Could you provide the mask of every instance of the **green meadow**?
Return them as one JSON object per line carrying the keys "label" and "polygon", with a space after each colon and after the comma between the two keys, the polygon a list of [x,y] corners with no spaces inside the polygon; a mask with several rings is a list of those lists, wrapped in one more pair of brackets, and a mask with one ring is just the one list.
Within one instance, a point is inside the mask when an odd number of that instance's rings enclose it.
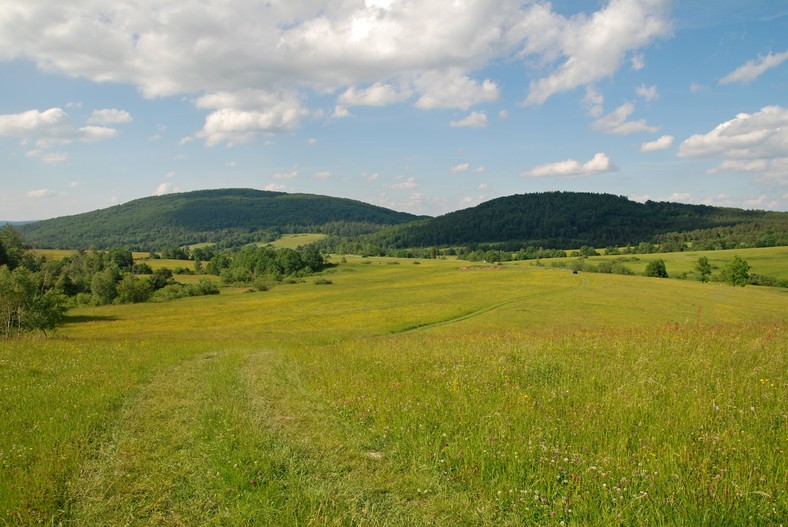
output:
{"label": "green meadow", "polygon": [[[587,262],[597,265],[601,262],[619,262],[637,274],[643,274],[649,262],[661,259],[665,262],[669,277],[676,277],[684,273],[692,273],[699,258],[704,255],[709,261],[715,274],[737,255],[746,261],[751,267],[750,272],[764,275],[777,279],[784,280],[788,279],[788,265],[784,262],[788,261],[788,247],[770,247],[766,248],[758,248],[700,251],[692,251],[665,253],[614,255],[607,255],[588,257]],[[577,256],[568,258],[547,259],[543,261],[548,265],[553,262],[561,262],[568,263],[577,260]]]}
{"label": "green meadow", "polygon": [[[0,341],[0,525],[317,526],[477,526],[782,525],[788,517],[786,367],[788,292],[784,289],[565,271],[518,261],[499,266],[452,261],[349,257],[320,275],[260,292],[224,287],[221,294],[156,303],[77,308],[69,312],[67,324],[49,338],[34,336]],[[738,251],[758,273],[786,276],[785,257],[758,259]]]}
{"label": "green meadow", "polygon": [[308,245],[322,240],[326,238],[326,234],[312,233],[299,233],[297,234],[285,234],[270,244],[275,247],[280,248],[297,249],[299,247]]}

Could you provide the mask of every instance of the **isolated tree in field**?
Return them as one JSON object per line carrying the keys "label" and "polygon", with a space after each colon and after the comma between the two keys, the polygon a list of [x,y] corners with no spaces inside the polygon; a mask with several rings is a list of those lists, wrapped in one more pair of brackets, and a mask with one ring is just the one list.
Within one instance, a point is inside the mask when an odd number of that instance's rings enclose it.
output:
{"label": "isolated tree in field", "polygon": [[729,283],[734,286],[738,286],[745,287],[749,280],[749,264],[738,256],[734,256],[733,260],[730,262],[722,269],[721,274],[724,281]]}
{"label": "isolated tree in field", "polygon": [[698,260],[695,266],[695,270],[698,275],[698,280],[704,283],[708,281],[712,271],[711,265],[707,257],[701,256]]}
{"label": "isolated tree in field", "polygon": [[660,259],[649,262],[645,270],[645,276],[654,277],[667,278],[668,276],[664,260]]}

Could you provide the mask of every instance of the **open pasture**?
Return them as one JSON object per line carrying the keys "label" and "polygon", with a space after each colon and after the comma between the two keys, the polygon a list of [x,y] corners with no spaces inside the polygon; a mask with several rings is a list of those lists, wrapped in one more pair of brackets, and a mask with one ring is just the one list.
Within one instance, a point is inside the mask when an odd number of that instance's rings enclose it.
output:
{"label": "open pasture", "polygon": [[[704,256],[709,260],[715,274],[737,255],[748,262],[751,267],[750,272],[764,275],[778,279],[788,279],[788,265],[784,262],[788,261],[788,247],[770,247],[766,248],[757,248],[703,251],[690,251],[667,253],[615,255],[606,255],[590,257],[586,261],[595,265],[605,261],[620,262],[634,272],[642,275],[649,262],[661,259],[665,262],[669,276],[674,277],[684,273],[689,273],[693,272],[699,257]],[[570,262],[577,259],[577,256],[557,259],[544,259],[546,264],[558,261]]]}
{"label": "open pasture", "polygon": [[350,258],[318,277],[256,293],[227,288],[219,295],[152,304],[118,305],[73,309],[68,324],[49,339],[33,337],[0,342],[0,413],[0,525],[778,525],[788,517],[786,439],[786,292],[781,289],[569,272],[514,262],[497,269],[452,262]]}
{"label": "open pasture", "polygon": [[287,234],[283,235],[278,239],[269,244],[275,247],[280,248],[296,249],[299,247],[308,245],[322,240],[326,238],[326,234],[314,233],[301,233],[297,234]]}
{"label": "open pasture", "polygon": [[61,260],[67,257],[72,256],[78,252],[74,250],[48,249],[34,249],[33,251],[36,255],[41,256],[49,260]]}

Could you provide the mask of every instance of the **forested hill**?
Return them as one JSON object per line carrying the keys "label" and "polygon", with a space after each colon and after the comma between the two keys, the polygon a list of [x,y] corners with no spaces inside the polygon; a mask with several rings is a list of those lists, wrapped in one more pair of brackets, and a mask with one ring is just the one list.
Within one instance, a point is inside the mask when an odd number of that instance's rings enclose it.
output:
{"label": "forested hill", "polygon": [[567,248],[591,245],[598,247],[633,244],[649,240],[660,234],[731,226],[758,222],[760,231],[781,231],[783,238],[788,230],[788,213],[758,211],[664,202],[633,202],[625,197],[605,194],[570,192],[546,192],[503,197],[485,202],[477,206],[419,222],[388,229],[378,234],[379,244],[397,247],[418,247],[491,243],[531,244],[554,248]]}
{"label": "forested hill", "polygon": [[306,194],[294,194],[246,189],[221,189],[196,191],[143,198],[108,208],[86,213],[41,221],[18,227],[19,231],[27,243],[37,248],[105,248],[119,246],[142,250],[156,250],[171,246],[239,238],[255,241],[253,233],[260,235],[284,229],[312,228],[331,223],[365,224],[377,226],[394,225],[414,221],[420,217],[348,199]]}

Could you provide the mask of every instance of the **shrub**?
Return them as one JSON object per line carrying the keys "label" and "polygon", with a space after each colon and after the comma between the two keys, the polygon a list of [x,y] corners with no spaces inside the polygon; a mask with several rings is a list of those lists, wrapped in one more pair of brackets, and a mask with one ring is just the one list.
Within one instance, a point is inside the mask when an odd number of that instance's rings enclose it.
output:
{"label": "shrub", "polygon": [[667,278],[668,276],[664,260],[658,259],[648,263],[644,273],[646,277],[647,276],[652,277]]}

